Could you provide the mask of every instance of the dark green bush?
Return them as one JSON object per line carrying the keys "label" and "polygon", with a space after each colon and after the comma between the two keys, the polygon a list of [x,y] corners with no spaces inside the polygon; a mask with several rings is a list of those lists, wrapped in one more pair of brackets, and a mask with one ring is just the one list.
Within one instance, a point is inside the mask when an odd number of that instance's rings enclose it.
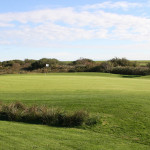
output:
{"label": "dark green bush", "polygon": [[138,63],[137,62],[133,62],[128,60],[125,58],[116,58],[118,57],[111,59],[110,61],[114,67],[121,66],[128,66],[137,67],[138,65]]}
{"label": "dark green bush", "polygon": [[146,75],[150,74],[150,70],[148,68],[142,67],[114,67],[111,72],[112,73],[117,74],[132,75]]}
{"label": "dark green bush", "polygon": [[109,62],[102,62],[101,64],[94,67],[90,69],[90,72],[103,72],[110,73],[113,67],[113,65]]}
{"label": "dark green bush", "polygon": [[13,66],[14,62],[15,61],[12,60],[8,61],[3,61],[2,64],[3,67],[9,67]]}
{"label": "dark green bush", "polygon": [[44,58],[39,60],[38,60],[34,62],[31,64],[30,69],[35,70],[33,69],[38,69],[43,68],[47,65],[45,64],[49,64],[50,67],[53,67],[60,63],[57,59],[50,59]]}
{"label": "dark green bush", "polygon": [[70,63],[69,65],[72,66],[68,71],[69,72],[86,72],[90,71],[90,70],[94,65],[95,67],[95,62],[93,60],[85,58],[81,58],[77,60]]}
{"label": "dark green bush", "polygon": [[77,60],[72,62],[71,64],[76,65],[87,65],[85,66],[90,65],[91,65],[95,62],[93,60],[85,58],[81,58]]}

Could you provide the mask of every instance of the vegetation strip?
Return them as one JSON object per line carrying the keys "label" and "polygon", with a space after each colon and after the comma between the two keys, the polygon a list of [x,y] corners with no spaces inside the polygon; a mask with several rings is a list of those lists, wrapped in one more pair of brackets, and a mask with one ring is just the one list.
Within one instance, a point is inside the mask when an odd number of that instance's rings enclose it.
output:
{"label": "vegetation strip", "polygon": [[97,72],[112,73],[116,74],[133,75],[141,75],[141,76],[150,74],[150,62],[148,61],[144,62],[136,61],[130,61],[125,58],[114,58],[110,60],[106,61],[94,61],[90,59],[84,58],[79,59],[75,61],[70,62],[60,61],[56,59],[43,58],[39,60],[33,60],[25,59],[24,61],[20,60],[13,60],[0,62],[0,74],[7,74],[24,73],[28,73],[32,72],[41,73],[60,72]]}
{"label": "vegetation strip", "polygon": [[89,125],[93,125],[99,122],[97,117],[90,117],[89,113],[85,111],[81,110],[70,113],[65,112],[59,109],[53,108],[49,108],[45,106],[34,106],[36,105],[29,107],[27,106],[22,103],[18,102],[14,103],[8,104],[4,104],[0,103],[0,120],[11,121],[21,122],[37,124],[42,124],[51,126],[55,126],[70,127],[80,126],[84,124]]}

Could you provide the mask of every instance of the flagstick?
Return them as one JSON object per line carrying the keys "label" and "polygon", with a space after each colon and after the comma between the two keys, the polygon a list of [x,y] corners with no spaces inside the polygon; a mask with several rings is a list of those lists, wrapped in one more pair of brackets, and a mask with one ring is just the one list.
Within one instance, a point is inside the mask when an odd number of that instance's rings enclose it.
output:
{"label": "flagstick", "polygon": [[46,64],[46,69],[45,76],[48,72],[48,70],[49,64]]}

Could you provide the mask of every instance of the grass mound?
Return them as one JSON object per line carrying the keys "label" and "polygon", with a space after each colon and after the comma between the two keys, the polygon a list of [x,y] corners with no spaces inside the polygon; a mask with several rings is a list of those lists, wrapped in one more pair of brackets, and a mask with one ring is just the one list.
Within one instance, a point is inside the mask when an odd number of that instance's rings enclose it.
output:
{"label": "grass mound", "polygon": [[81,110],[70,113],[68,111],[68,113],[59,109],[53,108],[49,108],[45,106],[38,106],[34,105],[29,107],[20,102],[15,102],[17,103],[6,104],[0,103],[0,120],[10,121],[23,122],[37,124],[42,124],[51,126],[55,126],[70,127],[80,126],[84,124],[89,125],[93,125],[97,123],[98,121],[98,119],[94,117],[90,117],[89,113],[85,111]]}

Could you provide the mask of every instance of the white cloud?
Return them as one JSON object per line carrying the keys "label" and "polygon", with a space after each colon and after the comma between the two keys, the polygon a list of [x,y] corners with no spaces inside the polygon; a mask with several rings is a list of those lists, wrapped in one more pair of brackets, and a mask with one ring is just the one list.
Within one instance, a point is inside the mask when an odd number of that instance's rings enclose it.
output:
{"label": "white cloud", "polygon": [[[139,3],[131,3],[121,1],[123,2],[106,2],[98,4],[92,5],[86,5],[80,10],[71,7],[63,8],[50,9],[16,13],[8,13],[0,14],[0,25],[3,29],[0,32],[0,39],[1,43],[8,43],[36,45],[37,44],[44,45],[49,43],[52,41],[62,41],[86,39],[123,39],[139,41],[150,41],[150,19],[138,16],[128,15],[123,15],[115,13],[111,13],[104,11],[96,9],[99,8],[121,8],[126,9],[132,7],[139,7],[142,5]],[[95,10],[91,11],[87,9],[91,9],[91,8]]]}
{"label": "white cloud", "polygon": [[141,3],[132,3],[124,1],[113,2],[111,1],[106,1],[108,2],[99,3],[91,5],[87,5],[82,8],[85,9],[95,9],[108,8],[112,8],[110,9],[115,8],[121,8],[125,10],[129,9],[130,8],[141,7],[144,5]]}
{"label": "white cloud", "polygon": [[14,27],[16,25],[12,24],[6,23],[1,23],[0,21],[0,27]]}

